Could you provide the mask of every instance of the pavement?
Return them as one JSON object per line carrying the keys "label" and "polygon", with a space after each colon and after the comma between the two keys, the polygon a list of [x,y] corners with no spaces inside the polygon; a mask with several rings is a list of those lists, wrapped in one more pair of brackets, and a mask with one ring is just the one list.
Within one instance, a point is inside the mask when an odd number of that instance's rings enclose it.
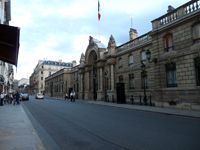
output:
{"label": "pavement", "polygon": [[[45,150],[44,146],[42,142],[30,121],[22,106],[23,105],[17,105],[7,104],[3,106],[0,106],[0,150]],[[200,111],[188,110],[178,109],[168,108],[164,108],[152,106],[139,105],[133,104],[119,104],[110,102],[87,100],[76,99],[76,101],[80,101],[84,102],[84,100],[87,104],[100,105],[111,107],[116,107],[124,109],[130,109],[140,111],[145,111],[149,112],[160,113],[170,115],[174,115],[188,117],[200,118]],[[64,98],[46,97],[44,98],[47,98],[60,100],[64,100]]]}
{"label": "pavement", "polygon": [[30,121],[21,105],[5,104],[7,105],[1,106],[0,107],[0,150],[45,150],[44,146]]}

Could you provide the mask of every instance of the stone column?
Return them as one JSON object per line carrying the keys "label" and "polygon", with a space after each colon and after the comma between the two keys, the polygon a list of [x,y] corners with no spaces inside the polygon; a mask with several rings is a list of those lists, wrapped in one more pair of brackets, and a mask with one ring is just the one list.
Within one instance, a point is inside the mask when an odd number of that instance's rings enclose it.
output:
{"label": "stone column", "polygon": [[100,84],[99,82],[100,86],[100,91],[104,90],[103,89],[103,82],[102,84],[103,81],[102,68],[100,68],[100,75],[99,73],[100,80]]}
{"label": "stone column", "polygon": [[86,86],[87,91],[89,91],[89,81],[90,83],[89,76],[89,72],[87,72],[86,75],[87,82],[85,83],[87,83]]}
{"label": "stone column", "polygon": [[113,92],[114,88],[114,68],[112,63],[111,68],[111,89]]}

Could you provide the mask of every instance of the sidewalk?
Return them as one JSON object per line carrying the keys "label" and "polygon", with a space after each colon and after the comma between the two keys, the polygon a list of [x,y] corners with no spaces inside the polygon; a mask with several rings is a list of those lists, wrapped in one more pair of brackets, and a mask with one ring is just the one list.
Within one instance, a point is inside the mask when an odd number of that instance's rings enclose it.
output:
{"label": "sidewalk", "polygon": [[7,104],[3,106],[0,106],[0,150],[45,150],[45,149],[40,139],[30,121],[21,105],[17,105]]}
{"label": "sidewalk", "polygon": [[[189,117],[200,118],[200,111],[190,110],[178,109],[170,108],[166,108],[151,106],[140,105],[132,104],[119,104],[110,102],[98,101],[90,100],[86,100],[88,104],[102,105],[105,106],[115,107],[127,109],[131,109],[141,111],[145,111],[149,112],[160,113],[170,115],[175,115]],[[48,98],[53,99],[64,100],[64,98],[50,97],[45,97]],[[80,99],[76,99],[78,100],[85,101],[81,99]]]}

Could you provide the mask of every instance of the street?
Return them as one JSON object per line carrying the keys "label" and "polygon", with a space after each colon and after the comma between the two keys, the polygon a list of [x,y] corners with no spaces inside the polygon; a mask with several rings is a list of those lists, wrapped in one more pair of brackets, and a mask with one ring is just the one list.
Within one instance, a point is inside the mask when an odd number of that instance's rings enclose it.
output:
{"label": "street", "polygon": [[111,107],[87,104],[87,100],[77,100],[73,102],[61,100],[49,99],[37,99],[33,96],[30,96],[30,101],[22,101],[22,105],[30,120],[37,132],[47,150],[58,150],[56,149],[69,150],[124,150],[128,149],[133,150],[187,150],[197,150],[200,146],[200,119],[155,113],[146,112],[126,109]]}

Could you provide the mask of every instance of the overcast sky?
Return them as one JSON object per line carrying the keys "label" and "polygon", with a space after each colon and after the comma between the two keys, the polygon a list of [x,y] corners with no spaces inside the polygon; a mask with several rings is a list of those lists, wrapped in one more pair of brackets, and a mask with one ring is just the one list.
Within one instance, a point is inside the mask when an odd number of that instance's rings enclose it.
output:
{"label": "overcast sky", "polygon": [[[131,17],[132,19],[132,27],[137,30],[139,36],[151,31],[152,28],[151,21],[163,15],[167,12],[168,5],[172,5],[174,9],[190,0],[100,0],[101,20],[98,22],[98,0],[11,0],[11,18],[10,25],[20,27],[20,47],[19,51],[17,73],[15,68],[14,75],[15,79],[27,78],[31,75],[39,60],[45,59],[50,60],[57,61],[61,58],[63,62],[71,62],[76,59],[78,65],[82,51],[84,55],[89,42],[89,35],[99,40],[107,47],[110,36],[112,34],[118,46],[128,41],[129,39],[129,31],[131,27]],[[98,30],[98,23],[99,25],[99,33]]]}

